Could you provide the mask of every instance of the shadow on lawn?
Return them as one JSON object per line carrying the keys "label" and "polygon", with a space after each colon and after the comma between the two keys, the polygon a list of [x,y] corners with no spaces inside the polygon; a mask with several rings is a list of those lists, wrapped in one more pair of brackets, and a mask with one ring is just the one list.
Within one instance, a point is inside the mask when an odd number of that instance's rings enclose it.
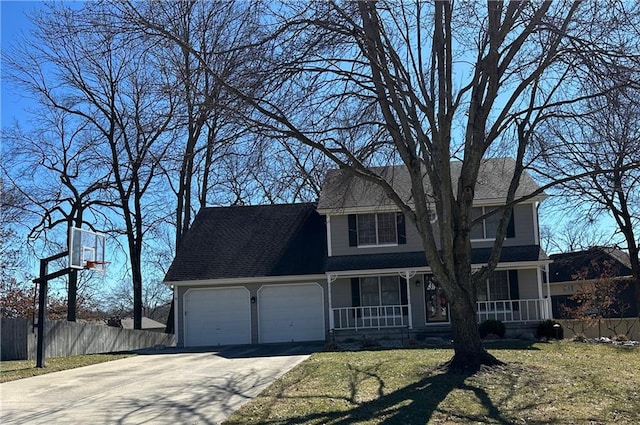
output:
{"label": "shadow on lawn", "polygon": [[[375,419],[384,424],[421,424],[428,423],[439,409],[440,404],[455,388],[473,392],[486,409],[479,418],[471,414],[463,419],[479,421],[490,419],[494,422],[506,424],[511,423],[510,419],[504,417],[488,395],[483,389],[464,382],[474,374],[447,373],[440,369],[434,369],[427,372],[429,376],[411,385],[386,394],[384,381],[375,371],[375,367],[364,370],[360,370],[351,365],[347,365],[350,372],[350,395],[344,399],[354,407],[347,410],[338,410],[293,417],[284,420],[278,419],[271,421],[264,419],[259,423],[267,424],[271,422],[279,424],[319,423],[326,424],[347,424]],[[373,379],[377,381],[377,398],[371,401],[357,402],[358,385],[366,379]],[[447,413],[451,419],[462,419],[459,411]],[[280,392],[279,398],[287,396]]]}

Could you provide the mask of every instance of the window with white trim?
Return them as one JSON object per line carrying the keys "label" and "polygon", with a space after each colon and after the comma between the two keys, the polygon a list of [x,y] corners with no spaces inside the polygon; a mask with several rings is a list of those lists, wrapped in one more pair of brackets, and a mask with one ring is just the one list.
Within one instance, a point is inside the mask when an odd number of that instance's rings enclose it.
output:
{"label": "window with white trim", "polygon": [[[495,239],[502,213],[497,211],[495,214],[491,214],[472,226],[470,234],[471,240],[476,240]],[[471,212],[471,220],[473,221],[490,212],[498,208],[494,206],[488,207],[482,206],[484,207],[472,207]],[[509,238],[515,237],[514,220],[514,212],[512,212],[509,224],[508,225],[506,237]]]}
{"label": "window with white trim", "polygon": [[400,279],[395,276],[383,276],[379,277],[368,277],[360,278],[360,305],[364,306],[401,305],[401,294]]}
{"label": "window with white trim", "polygon": [[358,246],[375,245],[392,245],[398,243],[396,213],[377,213],[373,214],[357,214],[357,221]]}
{"label": "window with white trim", "polygon": [[504,270],[500,271],[494,271],[487,280],[485,285],[478,285],[478,301],[487,301],[510,300],[510,288],[508,272]]}

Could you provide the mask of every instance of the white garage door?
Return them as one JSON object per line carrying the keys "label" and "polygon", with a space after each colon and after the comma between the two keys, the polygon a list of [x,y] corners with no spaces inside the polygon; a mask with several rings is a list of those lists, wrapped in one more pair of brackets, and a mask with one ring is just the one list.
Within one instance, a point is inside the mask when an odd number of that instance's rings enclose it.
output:
{"label": "white garage door", "polygon": [[280,342],[325,340],[324,307],[324,297],[322,288],[315,284],[298,284],[267,286],[263,286],[258,293],[259,324],[260,342],[265,343]]}
{"label": "white garage door", "polygon": [[184,297],[185,341],[186,347],[242,344],[251,344],[251,328],[250,293],[245,287],[232,287],[230,288],[200,289],[189,289]]}

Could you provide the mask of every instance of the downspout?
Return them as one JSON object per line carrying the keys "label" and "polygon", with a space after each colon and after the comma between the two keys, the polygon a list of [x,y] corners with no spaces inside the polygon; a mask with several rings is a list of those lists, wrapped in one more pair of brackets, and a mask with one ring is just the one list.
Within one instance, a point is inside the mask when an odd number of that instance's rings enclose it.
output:
{"label": "downspout", "polygon": [[331,232],[331,223],[330,216],[326,214],[326,229],[327,249],[327,253],[328,257],[332,257],[332,253]]}
{"label": "downspout", "polygon": [[[180,346],[179,341],[179,329],[178,325],[179,321],[178,300],[178,286],[174,286],[173,288],[174,294],[173,293],[174,305],[174,338],[176,345],[176,346]],[[184,345],[184,340],[182,345],[183,347]]]}
{"label": "downspout", "polygon": [[534,241],[536,245],[540,245],[540,239],[539,218],[539,214],[540,202],[536,202],[532,204],[534,224]]}

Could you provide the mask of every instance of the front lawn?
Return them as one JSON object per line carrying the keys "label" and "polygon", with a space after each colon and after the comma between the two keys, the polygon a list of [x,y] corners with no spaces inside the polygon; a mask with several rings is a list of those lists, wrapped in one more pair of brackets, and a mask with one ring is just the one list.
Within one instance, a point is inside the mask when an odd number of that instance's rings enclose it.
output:
{"label": "front lawn", "polygon": [[115,353],[113,354],[94,354],[55,358],[45,359],[45,368],[36,368],[36,360],[4,361],[0,362],[0,382],[6,382],[38,375],[85,366],[119,359],[132,356],[134,354],[122,353]]}
{"label": "front lawn", "polygon": [[505,367],[482,371],[472,376],[442,373],[437,367],[452,356],[451,349],[407,349],[353,352],[317,353],[280,379],[259,396],[228,418],[225,424],[343,424],[348,423],[377,424],[457,424],[461,423],[532,424],[640,424],[640,349],[566,342],[537,343],[525,348],[495,348],[489,350],[509,365]]}

